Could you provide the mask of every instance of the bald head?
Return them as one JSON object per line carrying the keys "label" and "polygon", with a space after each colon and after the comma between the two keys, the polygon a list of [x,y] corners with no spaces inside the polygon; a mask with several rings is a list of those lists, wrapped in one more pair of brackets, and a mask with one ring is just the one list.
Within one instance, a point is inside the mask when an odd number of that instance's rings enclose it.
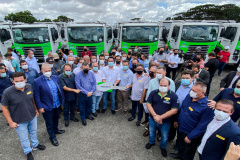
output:
{"label": "bald head", "polygon": [[48,63],[44,63],[42,66],[42,70],[41,68],[42,73],[49,72],[51,72],[51,68],[49,64]]}

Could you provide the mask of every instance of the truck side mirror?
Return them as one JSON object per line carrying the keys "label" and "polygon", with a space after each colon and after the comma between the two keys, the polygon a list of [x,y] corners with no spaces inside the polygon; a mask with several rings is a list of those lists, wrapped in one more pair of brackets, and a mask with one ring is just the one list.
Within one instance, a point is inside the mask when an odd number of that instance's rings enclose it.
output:
{"label": "truck side mirror", "polygon": [[65,38],[65,34],[63,28],[61,31],[61,37],[64,38]]}
{"label": "truck side mirror", "polygon": [[112,29],[109,29],[108,32],[108,38],[107,36],[108,40],[111,39],[112,39]]}
{"label": "truck side mirror", "polygon": [[164,28],[162,32],[162,37],[165,42],[167,42],[167,36],[169,32],[170,31]]}
{"label": "truck side mirror", "polygon": [[220,37],[223,37],[225,33],[225,28],[222,28],[221,30]]}
{"label": "truck side mirror", "polygon": [[2,28],[0,31],[0,38],[4,41],[6,38],[6,34],[4,30]]}
{"label": "truck side mirror", "polygon": [[56,41],[58,38],[58,33],[56,29],[54,31],[54,37]]}
{"label": "truck side mirror", "polygon": [[113,32],[114,38],[117,38],[118,34],[118,29],[114,29]]}

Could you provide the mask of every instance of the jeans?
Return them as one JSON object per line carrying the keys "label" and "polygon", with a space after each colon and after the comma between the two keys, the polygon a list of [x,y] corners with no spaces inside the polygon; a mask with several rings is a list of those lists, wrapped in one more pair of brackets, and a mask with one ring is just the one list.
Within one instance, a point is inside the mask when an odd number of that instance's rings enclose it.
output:
{"label": "jeans", "polygon": [[46,111],[42,114],[45,121],[46,126],[47,130],[48,133],[50,137],[48,138],[51,140],[56,138],[56,137],[54,132],[58,131],[58,126],[59,112],[59,108],[54,108],[50,111]]}
{"label": "jeans", "polygon": [[112,92],[104,92],[103,95],[103,109],[107,109],[108,95],[109,94],[110,94],[111,100],[111,110],[115,110],[115,96],[116,90],[112,90]]}
{"label": "jeans", "polygon": [[103,95],[99,96],[94,96],[93,94],[92,99],[92,113],[93,113],[97,112],[95,111],[99,109],[99,104],[101,100],[102,96]]}
{"label": "jeans", "polygon": [[16,129],[17,134],[20,139],[21,145],[23,149],[25,154],[27,154],[31,152],[32,150],[31,146],[30,148],[30,143],[28,137],[28,133],[29,135],[32,147],[37,147],[39,143],[37,137],[37,118],[36,116],[29,122],[18,124],[19,125]]}
{"label": "jeans", "polygon": [[219,61],[219,66],[218,64],[219,71],[218,72],[218,76],[220,76],[222,71],[223,71],[224,67],[225,67],[226,63],[222,62]]}
{"label": "jeans", "polygon": [[78,97],[79,102],[80,114],[81,120],[83,121],[87,118],[85,117],[90,117],[92,105],[92,95],[91,97],[87,97],[87,95],[80,93],[79,92]]}
{"label": "jeans", "polygon": [[[175,77],[176,79],[175,75],[176,77],[176,73],[178,68],[173,68],[167,67],[167,71],[165,72],[167,72],[166,76],[170,78],[174,80]],[[172,78],[170,77],[170,73],[172,72]]]}
{"label": "jeans", "polygon": [[140,102],[141,101],[132,101],[132,117],[135,118],[136,118],[136,114],[137,108],[138,106],[138,120],[137,121],[141,122],[141,120],[143,116],[143,109],[144,111],[143,106]]}
{"label": "jeans", "polygon": [[163,150],[164,149],[167,147],[168,137],[169,132],[171,124],[172,123],[167,123],[159,124],[156,122],[155,121],[153,118],[149,117],[149,143],[151,144],[155,144],[156,134],[157,127],[159,129],[161,133],[161,137],[160,146]]}
{"label": "jeans", "polygon": [[76,106],[76,100],[72,100],[74,101],[65,101],[64,103],[64,107],[63,111],[64,119],[65,121],[69,121],[69,109],[70,111],[70,119],[74,119],[75,118],[74,111],[74,110]]}

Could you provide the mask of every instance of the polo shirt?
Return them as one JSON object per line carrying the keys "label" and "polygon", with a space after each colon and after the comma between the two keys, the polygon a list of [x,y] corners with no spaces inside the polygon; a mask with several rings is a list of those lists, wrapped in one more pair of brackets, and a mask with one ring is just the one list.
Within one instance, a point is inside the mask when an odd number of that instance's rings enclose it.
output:
{"label": "polo shirt", "polygon": [[[71,74],[69,78],[66,74],[65,76],[65,73],[63,73],[59,75],[59,77],[60,83],[63,88],[66,87],[73,89],[76,89],[75,80],[75,75],[73,74]],[[64,91],[65,101],[68,102],[76,100],[76,94],[75,92],[63,90]]]}
{"label": "polo shirt", "polygon": [[31,60],[27,57],[25,60],[27,63],[29,67],[29,68],[33,68],[34,69],[39,73],[40,68],[39,67],[38,62],[37,64],[37,60],[34,56]]}
{"label": "polo shirt", "polygon": [[33,90],[31,85],[27,83],[23,92],[19,90],[16,89],[15,86],[12,86],[6,89],[3,93],[2,98],[2,102],[1,102],[3,106],[8,106],[9,111],[12,119],[13,121],[19,124],[29,122],[36,116],[36,113],[34,105],[33,96]]}
{"label": "polo shirt", "polygon": [[[124,72],[124,71],[122,68],[120,71],[120,76],[121,82],[120,80],[119,86],[125,86],[123,87],[131,85],[133,80],[133,74],[131,70],[129,69]],[[124,90],[126,91],[130,89],[129,87],[128,89]]]}
{"label": "polo shirt", "polygon": [[217,102],[218,100],[223,99],[227,99],[233,101],[235,106],[235,110],[233,114],[231,116],[232,120],[235,122],[239,119],[240,115],[240,97],[236,97],[233,95],[234,91],[234,88],[227,88],[223,90],[213,99],[213,100]]}
{"label": "polo shirt", "polygon": [[150,67],[149,66],[149,62],[146,58],[143,62],[144,62],[144,68]]}
{"label": "polo shirt", "polygon": [[11,62],[12,67],[15,67],[16,68],[16,72],[20,71],[20,68],[19,63],[16,59],[12,59]]}
{"label": "polo shirt", "polygon": [[6,77],[2,78],[1,76],[0,79],[0,103],[1,101],[2,95],[4,91],[4,90],[13,85],[11,79],[10,75],[7,73]]}
{"label": "polo shirt", "polygon": [[60,60],[59,61],[59,62],[54,61],[53,63],[53,67],[57,72],[57,70],[61,70],[61,67],[65,64],[64,61]]}
{"label": "polo shirt", "polygon": [[180,109],[179,115],[178,118],[178,125],[179,131],[187,134],[188,139],[192,141],[194,139],[204,134],[206,130],[208,124],[213,120],[214,114],[213,110],[207,106],[208,101],[207,97],[203,97],[203,98],[197,101],[192,102],[192,98],[188,94],[187,96],[184,100]]}
{"label": "polo shirt", "polygon": [[31,68],[29,68],[27,73],[25,70],[21,69],[20,71],[24,73],[26,77],[27,81],[27,83],[31,84],[32,86],[34,81],[37,77],[38,79],[39,74],[38,73],[35,69]]}
{"label": "polo shirt", "polygon": [[210,76],[212,76],[213,77],[218,67],[219,63],[219,61],[215,58],[211,59],[205,64],[205,67],[207,67],[210,74]]}
{"label": "polo shirt", "polygon": [[81,54],[82,59],[85,55],[89,55],[87,56],[92,57],[92,53],[89,51],[88,50],[85,54],[84,50]]}
{"label": "polo shirt", "polygon": [[[129,67],[130,69],[133,68],[132,65],[132,58],[129,63]],[[139,58],[138,59],[139,63],[143,64],[144,66],[144,62]]]}
{"label": "polo shirt", "polygon": [[[179,108],[179,104],[177,95],[173,92],[169,90],[164,96],[161,95],[158,89],[153,91],[152,91],[149,96],[147,100],[147,103],[150,103],[152,105],[153,109],[157,115],[161,115],[171,110],[172,109],[177,109]],[[172,119],[172,117],[167,117],[169,118],[163,119],[163,123],[171,123]],[[150,113],[150,117],[153,118],[153,117]]]}
{"label": "polo shirt", "polygon": [[132,87],[131,98],[133,101],[140,101],[140,100],[142,96],[142,92],[143,94],[144,89],[148,89],[149,77],[145,76],[144,77],[144,73],[138,78],[137,79],[137,74],[134,74],[133,77]]}
{"label": "polo shirt", "polygon": [[91,91],[93,94],[96,89],[96,79],[93,73],[94,72],[89,71],[87,75],[85,75],[83,71],[81,71],[75,75],[75,82],[77,89],[82,90],[82,91],[80,92],[84,94],[87,95],[89,91],[90,93]]}
{"label": "polo shirt", "polygon": [[162,62],[156,62],[159,60],[167,60],[167,57],[165,53],[161,54],[157,53],[158,54],[154,54],[154,56],[152,58],[153,61],[157,63],[159,63],[160,68],[162,66],[164,66],[164,63]]}
{"label": "polo shirt", "polygon": [[168,67],[173,68],[177,68],[178,66],[178,64],[180,61],[181,60],[178,55],[177,55],[171,54],[173,55],[170,55],[168,59],[168,63],[171,62],[171,63],[175,63],[173,67],[169,64]]}
{"label": "polo shirt", "polygon": [[192,82],[189,86],[185,87],[181,84],[179,88],[177,89],[176,93],[179,99],[180,107],[181,107],[183,101],[189,93],[193,85],[193,84]]}
{"label": "polo shirt", "polygon": [[221,55],[219,56],[224,55],[223,56],[221,59],[220,57],[217,59],[221,62],[226,63],[228,59],[228,58],[230,55],[229,51],[225,52],[225,50],[224,50],[220,52],[216,55]]}

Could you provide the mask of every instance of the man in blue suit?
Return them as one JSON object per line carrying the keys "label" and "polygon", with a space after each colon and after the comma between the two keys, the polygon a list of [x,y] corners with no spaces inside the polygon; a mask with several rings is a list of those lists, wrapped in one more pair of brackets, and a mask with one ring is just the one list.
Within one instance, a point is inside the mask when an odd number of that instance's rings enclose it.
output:
{"label": "man in blue suit", "polygon": [[64,130],[60,130],[58,129],[59,109],[58,109],[61,104],[63,104],[64,100],[64,95],[58,76],[52,75],[51,66],[47,63],[46,63],[42,65],[42,71],[43,75],[34,80],[34,86],[33,84],[34,92],[34,99],[37,107],[42,114],[45,121],[48,133],[51,141],[54,146],[58,146],[59,145],[57,140],[55,134],[61,134],[65,132]]}
{"label": "man in blue suit", "polygon": [[234,110],[234,104],[231,100],[223,99],[217,102],[215,111],[214,112],[215,116],[213,120],[208,124],[207,129],[203,137],[201,144],[198,149],[200,160],[223,160],[231,142],[234,142],[235,145],[240,145],[240,130],[236,124],[231,120],[230,116],[233,114]]}

